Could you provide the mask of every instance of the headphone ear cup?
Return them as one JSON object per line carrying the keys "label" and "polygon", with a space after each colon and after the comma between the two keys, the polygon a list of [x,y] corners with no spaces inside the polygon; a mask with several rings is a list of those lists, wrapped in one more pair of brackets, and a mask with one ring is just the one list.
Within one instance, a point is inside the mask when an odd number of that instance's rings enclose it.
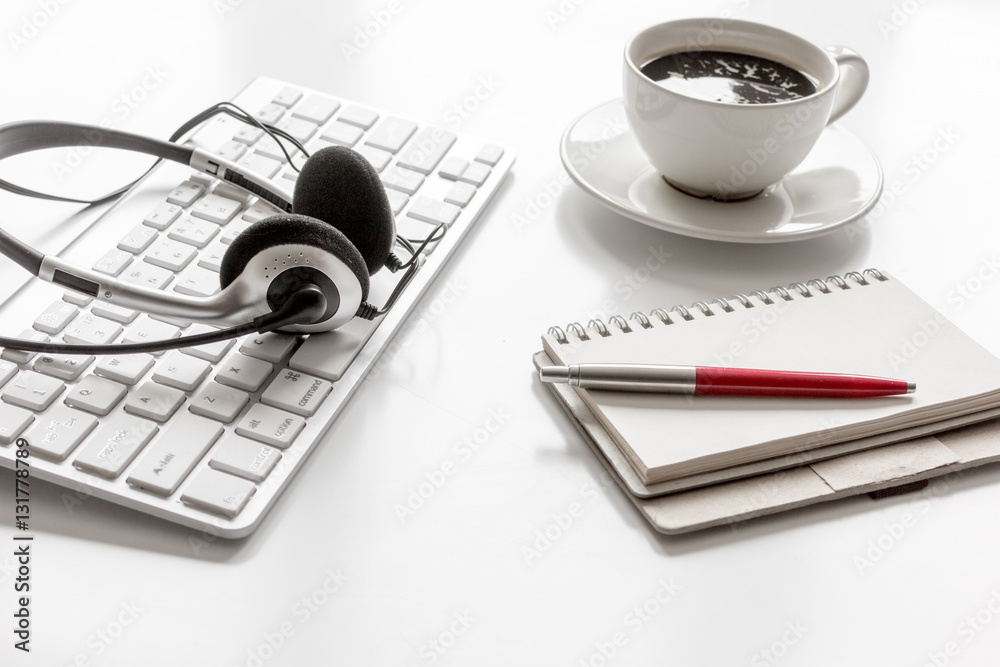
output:
{"label": "headphone ear cup", "polygon": [[325,251],[338,259],[350,269],[357,278],[361,288],[361,301],[367,300],[370,287],[370,280],[364,259],[347,237],[329,224],[303,215],[289,214],[279,214],[256,222],[235,238],[226,251],[220,263],[220,285],[223,290],[236,280],[253,258],[267,249],[283,245],[301,245],[313,247]]}
{"label": "headphone ear cup", "polygon": [[395,222],[384,187],[376,171],[364,157],[349,148],[338,146],[331,146],[319,150],[310,156],[301,169],[294,188],[293,213],[305,215],[327,223],[342,232],[358,250],[364,259],[369,275],[384,267],[395,241]]}

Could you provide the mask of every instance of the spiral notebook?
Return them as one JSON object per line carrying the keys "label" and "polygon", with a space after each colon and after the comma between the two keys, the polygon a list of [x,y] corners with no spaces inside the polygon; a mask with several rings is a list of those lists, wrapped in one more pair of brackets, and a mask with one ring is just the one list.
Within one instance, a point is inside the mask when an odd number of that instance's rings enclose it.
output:
{"label": "spiral notebook", "polygon": [[888,273],[871,270],[714,300],[601,321],[552,328],[543,338],[544,353],[556,364],[596,362],[680,364],[846,373],[897,378],[917,383],[916,394],[881,398],[844,399],[696,396],[574,390],[639,481],[631,489],[639,495],[654,495],[735,478],[845,454],[995,416],[1000,404],[1000,360],[968,337],[942,315]]}

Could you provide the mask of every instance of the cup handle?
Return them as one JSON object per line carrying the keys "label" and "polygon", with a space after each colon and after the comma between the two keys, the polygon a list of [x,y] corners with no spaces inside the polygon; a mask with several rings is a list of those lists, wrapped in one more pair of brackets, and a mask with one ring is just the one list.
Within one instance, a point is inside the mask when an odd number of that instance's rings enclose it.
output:
{"label": "cup handle", "polygon": [[824,49],[834,58],[840,71],[840,81],[829,119],[828,124],[837,120],[857,103],[866,89],[869,81],[869,70],[866,62],[860,55],[848,48],[841,46],[829,46]]}

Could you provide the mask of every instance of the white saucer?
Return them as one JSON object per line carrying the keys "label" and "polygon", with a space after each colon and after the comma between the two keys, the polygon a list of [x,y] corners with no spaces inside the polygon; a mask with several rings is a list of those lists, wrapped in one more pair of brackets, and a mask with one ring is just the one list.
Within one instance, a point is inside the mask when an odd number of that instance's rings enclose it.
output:
{"label": "white saucer", "polygon": [[563,135],[560,150],[563,165],[576,183],[610,209],[631,219],[671,232],[708,240],[751,243],[771,243],[801,240],[822,235],[862,217],[875,205],[882,190],[883,176],[878,160],[859,139],[836,123],[826,129],[805,161],[781,181],[753,198],[737,202],[722,202],[689,196],[669,186],[648,162],[638,146],[628,125],[622,103],[616,99],[596,107],[573,122]]}

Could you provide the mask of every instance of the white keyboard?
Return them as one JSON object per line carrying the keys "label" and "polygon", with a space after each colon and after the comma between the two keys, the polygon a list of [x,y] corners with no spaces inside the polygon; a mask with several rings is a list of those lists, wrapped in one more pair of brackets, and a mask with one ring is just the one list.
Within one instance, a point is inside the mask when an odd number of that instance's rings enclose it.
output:
{"label": "white keyboard", "polygon": [[[357,318],[334,332],[309,336],[266,334],[155,355],[63,356],[3,350],[0,363],[0,465],[14,469],[18,437],[28,440],[31,477],[65,486],[78,498],[94,496],[222,537],[237,538],[253,531],[363,380],[416,303],[497,190],[515,160],[510,149],[280,81],[260,77],[232,101],[261,120],[281,127],[313,151],[331,144],[351,146],[369,160],[381,176],[396,218],[397,234],[418,243],[443,223],[448,232],[426,249],[426,261],[389,313],[370,322]],[[276,212],[267,202],[177,164],[162,163],[59,255],[75,263],[162,289],[205,296],[219,290],[219,260],[232,239],[252,223]],[[3,335],[76,343],[140,342],[210,331],[206,325],[155,317],[100,302],[32,279],[0,307]],[[195,135],[194,143],[291,187],[296,174],[270,137],[229,117],[217,117]],[[381,307],[403,274],[382,270],[373,275],[369,302]]]}

